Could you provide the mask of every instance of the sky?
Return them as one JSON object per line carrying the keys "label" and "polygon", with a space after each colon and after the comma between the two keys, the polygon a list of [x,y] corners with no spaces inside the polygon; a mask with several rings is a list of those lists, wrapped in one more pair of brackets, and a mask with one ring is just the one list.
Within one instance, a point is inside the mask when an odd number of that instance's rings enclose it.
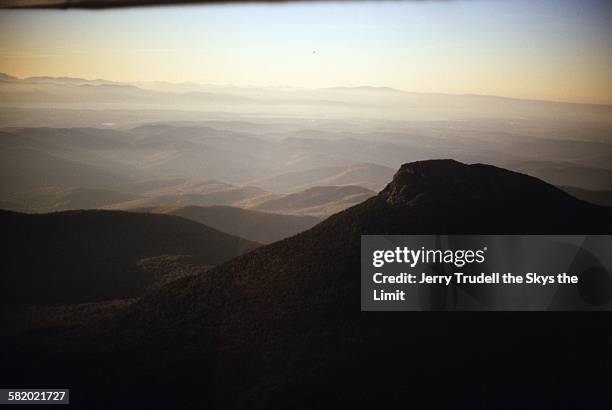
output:
{"label": "sky", "polygon": [[313,88],[341,86],[386,86],[414,92],[467,93],[547,100],[612,104],[612,2],[605,0],[457,0],[441,1],[306,3],[138,8],[97,11],[69,10],[0,10],[0,72],[20,77],[44,75],[95,78],[127,82],[142,81],[195,82],[206,84]]}

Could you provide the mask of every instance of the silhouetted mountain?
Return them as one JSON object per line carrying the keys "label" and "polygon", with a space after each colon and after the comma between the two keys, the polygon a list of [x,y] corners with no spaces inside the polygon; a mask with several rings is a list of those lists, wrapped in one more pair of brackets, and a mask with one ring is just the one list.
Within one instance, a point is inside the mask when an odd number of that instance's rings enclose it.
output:
{"label": "silhouetted mountain", "polygon": [[[360,311],[360,241],[363,234],[591,234],[612,232],[612,210],[583,202],[537,179],[487,165],[466,165],[450,160],[416,162],[402,166],[388,186],[375,197],[331,217],[306,232],[245,254],[202,274],[179,279],[144,297],[111,321],[73,330],[57,329],[44,337],[12,340],[5,368],[0,378],[1,383],[71,386],[71,406],[106,408],[116,402],[126,407],[306,409],[317,408],[397,408],[397,402],[416,407],[473,408],[476,399],[485,407],[515,408],[524,402],[532,406],[592,408],[607,396],[609,380],[602,376],[611,339],[608,314],[445,314]],[[99,395],[100,382],[113,379],[113,384],[105,383],[105,395]]]}
{"label": "silhouetted mountain", "polygon": [[271,243],[296,234],[310,228],[320,221],[316,217],[289,215],[283,215],[243,209],[226,206],[212,206],[208,207],[192,206],[171,206],[151,209],[147,212],[170,214],[186,218],[206,225],[224,232],[261,243]]}
{"label": "silhouetted mountain", "polygon": [[190,255],[198,259],[200,264],[214,265],[256,248],[256,243],[224,233],[200,224],[176,216],[104,211],[73,211],[49,214],[32,215],[1,211],[0,218],[6,244],[3,248],[4,269],[1,276],[0,296],[3,308],[32,304],[58,304],[90,302],[137,296],[153,283],[155,275],[140,268],[139,260],[164,255]]}

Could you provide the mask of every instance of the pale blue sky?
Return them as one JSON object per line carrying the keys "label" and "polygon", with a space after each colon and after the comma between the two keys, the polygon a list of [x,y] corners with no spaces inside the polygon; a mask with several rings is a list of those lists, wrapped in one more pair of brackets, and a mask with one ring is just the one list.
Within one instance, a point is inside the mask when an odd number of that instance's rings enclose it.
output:
{"label": "pale blue sky", "polygon": [[74,76],[125,81],[163,80],[176,82],[187,81],[215,84],[310,87],[373,85],[393,87],[411,91],[487,94],[540,99],[612,103],[612,6],[608,1],[582,0],[460,0],[448,1],[361,3],[334,3],[143,8],[103,11],[0,11],[0,71],[22,77],[35,75]]}

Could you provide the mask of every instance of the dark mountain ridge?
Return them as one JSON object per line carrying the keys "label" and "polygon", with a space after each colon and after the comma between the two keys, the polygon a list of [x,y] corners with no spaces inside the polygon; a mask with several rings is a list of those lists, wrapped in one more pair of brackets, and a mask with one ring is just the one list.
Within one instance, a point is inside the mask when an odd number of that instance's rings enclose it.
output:
{"label": "dark mountain ridge", "polygon": [[0,211],[0,223],[6,236],[2,254],[5,267],[0,278],[0,295],[2,309],[13,308],[19,305],[37,304],[42,305],[93,302],[138,296],[152,284],[154,277],[147,271],[138,268],[139,260],[164,255],[189,255],[195,257],[203,265],[215,265],[255,248],[258,244],[176,216],[143,214],[113,211],[71,211],[37,215]]}
{"label": "dark mountain ridge", "polygon": [[[611,339],[608,313],[522,314],[511,313],[451,314],[360,311],[360,239],[362,234],[558,234],[611,233],[612,210],[582,202],[537,179],[487,165],[467,165],[448,160],[436,160],[403,165],[388,186],[375,197],[335,215],[307,231],[236,258],[205,273],[178,280],[151,293],[108,324],[68,330],[43,338],[48,343],[41,350],[39,338],[14,341],[11,349],[24,352],[11,357],[12,384],[32,379],[31,361],[38,365],[37,381],[46,385],[70,385],[76,406],[103,408],[121,398],[124,407],[229,408],[397,408],[397,402],[421,408],[513,408],[525,406],[603,408],[609,395],[605,360]],[[67,340],[79,340],[58,367],[53,351],[64,347]],[[99,399],[95,385],[104,380],[114,380],[112,394]],[[80,358],[89,358],[86,369]]]}
{"label": "dark mountain ridge", "polygon": [[249,210],[228,206],[210,206],[206,207],[196,206],[170,206],[149,209],[148,212],[176,215],[195,221],[227,233],[261,243],[271,243],[293,235],[310,228],[321,220],[310,216],[285,215]]}

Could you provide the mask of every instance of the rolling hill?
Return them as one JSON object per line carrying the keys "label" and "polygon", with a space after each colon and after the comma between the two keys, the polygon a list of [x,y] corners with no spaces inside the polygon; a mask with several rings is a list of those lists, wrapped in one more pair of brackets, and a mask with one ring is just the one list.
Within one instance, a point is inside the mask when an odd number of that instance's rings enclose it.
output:
{"label": "rolling hill", "polygon": [[[106,209],[131,210],[164,206],[200,206],[233,205],[245,201],[256,200],[263,197],[267,197],[269,193],[257,187],[247,186],[237,186],[213,180],[187,179],[152,180],[139,183],[127,184],[141,191],[138,198],[105,206]],[[151,190],[146,188],[161,185]]]}
{"label": "rolling hill", "polygon": [[215,265],[256,248],[257,243],[223,233],[203,225],[176,216],[153,214],[142,214],[112,211],[71,211],[49,214],[28,215],[0,210],[0,219],[6,239],[3,249],[4,268],[0,280],[0,297],[3,309],[32,304],[45,305],[93,302],[138,296],[156,281],[155,276],[150,270],[143,269],[141,260],[166,255],[186,255],[196,258],[200,265]]}
{"label": "rolling hill", "polygon": [[[224,206],[276,214],[306,216],[318,218],[324,218],[373,196],[375,192],[360,186],[320,186],[289,194],[275,194],[254,186],[238,186],[212,180],[189,179],[185,180],[179,179],[175,183],[171,181],[155,180],[147,182],[143,182],[144,186],[168,183],[165,186],[139,193],[136,199],[103,206],[104,209],[136,211],[155,208],[179,208],[193,206],[201,207]],[[141,186],[133,183],[126,186]]]}
{"label": "rolling hill", "polygon": [[178,216],[198,222],[221,231],[257,242],[264,243],[271,243],[285,238],[306,230],[317,224],[320,220],[314,217],[307,216],[283,215],[243,209],[227,206],[212,206],[208,207],[192,206],[170,206],[147,209],[146,212],[169,214]]}
{"label": "rolling hill", "polygon": [[93,188],[110,188],[124,182],[124,178],[101,169],[85,164],[65,159],[32,149],[0,149],[0,163],[2,163],[2,172],[0,176],[0,194],[4,195],[51,186],[83,186]]}
{"label": "rolling hill", "polygon": [[[152,123],[122,129],[106,127],[108,112],[100,112],[98,128],[77,127],[61,128],[0,128],[0,159],[3,165],[0,181],[0,200],[11,202],[9,195],[52,187],[62,188],[105,189],[137,196],[149,191],[146,199],[134,198],[137,202],[121,201],[120,209],[169,205],[238,205],[236,201],[247,200],[272,192],[279,194],[297,193],[318,186],[362,186],[378,193],[390,179],[394,170],[406,161],[449,156],[471,162],[485,161],[541,178],[551,184],[609,191],[612,186],[612,172],[607,165],[612,157],[612,145],[594,141],[576,141],[527,137],[531,128],[525,125],[509,134],[507,123],[465,122],[410,124],[384,124],[359,131],[358,124],[338,124],[297,120],[289,126],[297,131],[279,130],[262,133],[256,123],[248,133],[248,124],[240,124],[246,131],[234,131],[231,121],[204,122]],[[215,196],[198,185],[205,181],[223,181],[228,187],[218,187],[224,194]],[[325,212],[310,213],[321,217]],[[32,203],[30,208],[41,208]]]}
{"label": "rolling hill", "polygon": [[303,191],[284,195],[271,195],[268,197],[264,196],[250,200],[236,203],[237,206],[269,212],[299,215],[309,215],[323,218],[359,203],[374,195],[376,193],[364,187],[347,185],[348,186],[322,186],[309,188]]}
{"label": "rolling hill", "polygon": [[358,165],[335,167],[324,167],[308,170],[291,172],[260,180],[254,181],[253,184],[269,191],[282,193],[299,191],[316,186],[339,185],[358,185],[376,191],[378,191],[384,187],[392,177],[395,171],[389,167],[373,164],[358,164]]}
{"label": "rolling hill", "polygon": [[[333,216],[307,231],[235,258],[204,273],[174,281],[149,294],[112,319],[77,328],[51,329],[42,336],[7,339],[12,354],[1,356],[6,364],[0,382],[18,384],[35,380],[39,385],[69,386],[76,392],[71,403],[76,408],[105,408],[120,399],[124,406],[237,409],[397,408],[398,400],[416,407],[473,408],[475,396],[486,407],[516,408],[527,402],[532,406],[598,408],[609,399],[608,379],[601,377],[612,338],[608,314],[445,314],[360,311],[360,243],[362,234],[595,234],[612,232],[612,211],[573,198],[562,191],[535,178],[486,165],[465,165],[448,159],[405,164],[382,192],[366,201]],[[102,381],[113,379],[112,393],[100,397],[98,387]]]}

